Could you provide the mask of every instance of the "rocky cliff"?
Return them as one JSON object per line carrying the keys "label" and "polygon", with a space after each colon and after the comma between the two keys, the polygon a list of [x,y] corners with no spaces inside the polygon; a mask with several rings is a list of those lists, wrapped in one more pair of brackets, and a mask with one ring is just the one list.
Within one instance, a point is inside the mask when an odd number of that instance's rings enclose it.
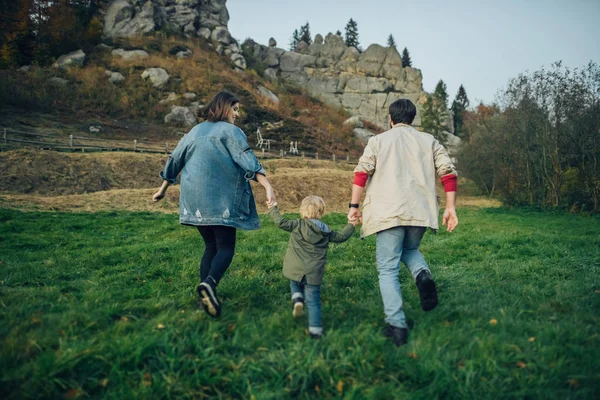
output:
{"label": "rocky cliff", "polygon": [[[419,69],[402,66],[401,56],[394,47],[384,47],[373,43],[361,54],[355,47],[346,47],[341,36],[329,34],[325,39],[320,35],[316,35],[313,45],[305,46],[303,41],[296,51],[288,51],[275,47],[275,42],[271,41],[269,46],[259,44],[250,39],[245,41],[242,47],[268,67],[263,75],[270,80],[292,83],[302,87],[331,105],[345,108],[351,114],[371,122],[384,128],[388,126],[388,107],[394,101],[400,98],[407,98],[414,102],[419,109],[426,99],[427,94],[422,87],[422,75]],[[419,112],[414,125],[420,125]]]}
{"label": "rocky cliff", "polygon": [[225,4],[227,0],[112,0],[105,11],[103,32],[105,37],[126,37],[158,31],[180,34],[190,37],[200,37],[210,41],[218,53],[230,57],[234,66],[239,69],[246,69],[246,63],[236,40],[232,38],[227,28],[229,14]]}

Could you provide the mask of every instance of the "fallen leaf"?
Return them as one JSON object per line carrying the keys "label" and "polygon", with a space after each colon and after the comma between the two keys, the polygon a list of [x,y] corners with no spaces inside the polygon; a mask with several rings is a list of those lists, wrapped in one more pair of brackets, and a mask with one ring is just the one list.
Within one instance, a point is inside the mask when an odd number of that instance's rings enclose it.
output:
{"label": "fallen leaf", "polygon": [[533,342],[537,339],[533,336],[528,338],[529,342]]}
{"label": "fallen leaf", "polygon": [[99,383],[99,386],[104,387],[106,387],[108,383],[108,379],[106,378],[102,379]]}
{"label": "fallen leaf", "polygon": [[152,384],[152,378],[150,373],[149,372],[145,372],[147,373],[144,373],[143,381],[142,382],[144,386],[151,386]]}
{"label": "fallen leaf", "polygon": [[227,326],[229,327],[227,328],[229,332],[233,332],[235,329],[235,324],[231,323]]}
{"label": "fallen leaf", "polygon": [[447,320],[443,322],[443,325],[447,327],[451,326],[452,324],[452,322],[451,321],[447,321]]}
{"label": "fallen leaf", "polygon": [[34,316],[31,318],[31,322],[34,323],[41,323],[41,322],[40,318]]}
{"label": "fallen leaf", "polygon": [[464,364],[459,362],[457,366],[459,368],[457,369],[461,369],[464,368]]}
{"label": "fallen leaf", "polygon": [[119,319],[124,322],[128,322],[128,317],[124,316],[123,316]]}
{"label": "fallen leaf", "polygon": [[517,363],[516,361],[516,366],[519,368],[526,368],[527,365],[523,362],[522,361],[518,361]]}
{"label": "fallen leaf", "polygon": [[169,277],[167,281],[170,282],[172,282],[172,278]]}
{"label": "fallen leaf", "polygon": [[318,393],[320,393],[320,387],[317,385],[315,385],[315,391]]}
{"label": "fallen leaf", "polygon": [[342,381],[340,381],[342,380],[338,381],[337,386],[337,390],[340,395],[343,393],[343,386],[344,386]]}
{"label": "fallen leaf", "polygon": [[498,322],[496,319],[490,319],[489,324],[492,326],[496,326]]}
{"label": "fallen leaf", "polygon": [[64,336],[62,337],[66,336],[66,332],[62,329],[60,331],[60,336]]}
{"label": "fallen leaf", "polygon": [[157,326],[157,329],[163,329],[166,327],[161,323],[160,322]]}
{"label": "fallen leaf", "polygon": [[79,389],[73,388],[72,388],[65,394],[65,398],[67,399],[71,399],[79,397],[82,393]]}
{"label": "fallen leaf", "polygon": [[570,387],[575,389],[580,387],[580,386],[579,382],[575,379],[569,379],[568,382]]}
{"label": "fallen leaf", "polygon": [[411,358],[416,359],[418,358],[418,355],[415,353],[410,352],[409,354],[408,352],[408,356]]}

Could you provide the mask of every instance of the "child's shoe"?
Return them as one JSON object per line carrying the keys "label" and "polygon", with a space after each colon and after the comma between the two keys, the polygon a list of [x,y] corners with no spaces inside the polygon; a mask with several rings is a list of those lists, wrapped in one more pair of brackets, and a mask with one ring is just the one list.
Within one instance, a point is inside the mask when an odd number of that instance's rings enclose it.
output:
{"label": "child's shoe", "polygon": [[390,338],[395,346],[399,347],[407,343],[408,329],[404,328],[398,327],[388,324],[384,330],[384,336]]}
{"label": "child's shoe", "polygon": [[196,290],[199,296],[200,296],[201,302],[206,313],[215,318],[220,316],[221,310],[221,306],[216,293],[216,288],[213,288],[209,283],[203,282],[198,285]]}
{"label": "child's shoe", "polygon": [[420,297],[421,306],[424,311],[431,311],[436,307],[438,303],[438,299],[435,282],[433,280],[429,271],[428,270],[424,270],[419,273],[416,279],[416,284],[419,291]]}
{"label": "child's shoe", "polygon": [[304,315],[304,299],[300,298],[296,298],[293,302],[293,317],[296,318],[300,317]]}

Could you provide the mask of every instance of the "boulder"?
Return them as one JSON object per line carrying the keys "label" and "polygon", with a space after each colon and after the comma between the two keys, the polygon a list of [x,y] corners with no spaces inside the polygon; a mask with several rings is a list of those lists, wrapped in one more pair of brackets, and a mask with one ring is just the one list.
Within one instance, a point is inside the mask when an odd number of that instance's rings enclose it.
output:
{"label": "boulder", "polygon": [[121,73],[107,70],[106,69],[105,73],[108,77],[108,79],[111,83],[116,84],[123,82],[125,79],[125,78]]}
{"label": "boulder", "polygon": [[324,38],[323,40],[323,36],[320,34],[318,34],[315,36],[314,43],[319,44],[323,44]]}
{"label": "boulder", "polygon": [[314,66],[316,62],[316,56],[305,55],[290,51],[283,53],[279,60],[280,66],[281,71],[286,72],[294,72],[303,71],[304,67],[309,66]]}
{"label": "boulder", "polygon": [[368,76],[378,76],[380,72],[387,55],[387,48],[377,44],[371,44],[367,49],[360,57],[359,61],[357,63],[357,71],[361,72]]}
{"label": "boulder", "polygon": [[[155,23],[161,20],[161,13],[155,14],[155,8],[153,2],[149,0],[144,3],[141,7],[136,7],[127,0],[116,0],[109,4],[104,17],[104,30],[103,32],[105,37],[127,37],[151,32],[161,27]],[[137,5],[142,2],[136,2]]]}
{"label": "boulder", "polygon": [[352,116],[344,121],[343,124],[344,125],[348,125],[353,127],[354,128],[363,128],[364,125],[362,121],[359,116]]}
{"label": "boulder", "polygon": [[203,27],[197,30],[197,36],[203,38],[207,40],[210,39],[211,35],[211,31],[210,29],[206,27]]}
{"label": "boulder", "polygon": [[231,42],[231,36],[227,28],[223,27],[217,27],[212,31],[211,38],[214,42],[217,42],[222,44],[227,45]]}
{"label": "boulder", "polygon": [[268,46],[271,47],[276,47],[277,45],[277,44],[276,40],[272,37],[269,39]]}
{"label": "boulder", "polygon": [[247,66],[245,58],[239,53],[235,53],[230,56],[233,65],[237,68],[243,70],[245,70]]}
{"label": "boulder", "polygon": [[25,65],[18,68],[19,73],[20,72],[27,72],[31,69],[31,65]]}
{"label": "boulder", "polygon": [[146,51],[142,50],[132,50],[116,49],[112,51],[112,55],[120,57],[124,60],[129,61],[137,59],[143,59],[149,57],[149,55]]}
{"label": "boulder", "polygon": [[181,96],[186,100],[194,100],[196,98],[196,94],[194,93],[186,92],[188,93],[185,93]]}
{"label": "boulder", "polygon": [[300,41],[297,45],[295,49],[296,52],[302,52],[304,50],[308,49],[308,44],[306,42],[302,41]]}
{"label": "boulder", "polygon": [[86,58],[86,54],[80,49],[73,52],[60,56],[52,66],[55,68],[80,67],[82,67],[84,63]]}
{"label": "boulder", "polygon": [[193,53],[192,52],[190,49],[186,49],[188,50],[181,51],[176,54],[176,58],[180,59],[184,59],[189,58],[191,57]]}
{"label": "boulder", "polygon": [[188,126],[193,126],[197,124],[197,120],[195,115],[190,108],[186,107],[177,106],[173,106],[170,113],[165,116],[164,120],[165,124],[182,124]]}
{"label": "boulder", "polygon": [[142,79],[147,80],[149,79],[152,82],[153,86],[159,88],[165,85],[168,81],[170,77],[166,70],[162,68],[149,68],[144,71],[141,75]]}
{"label": "boulder", "polygon": [[265,87],[263,86],[259,86],[258,89],[259,94],[268,100],[272,102],[277,105],[280,101],[278,97],[271,91]]}
{"label": "boulder", "polygon": [[278,83],[277,70],[276,68],[268,68],[264,71],[263,76],[264,78],[274,83]]}
{"label": "boulder", "polygon": [[369,138],[375,135],[375,133],[367,129],[361,128],[355,128],[354,130],[353,128],[353,133],[359,140],[365,144],[367,143]]}
{"label": "boulder", "polygon": [[53,86],[66,86],[68,83],[69,82],[65,79],[58,77],[52,77],[47,80],[47,83]]}

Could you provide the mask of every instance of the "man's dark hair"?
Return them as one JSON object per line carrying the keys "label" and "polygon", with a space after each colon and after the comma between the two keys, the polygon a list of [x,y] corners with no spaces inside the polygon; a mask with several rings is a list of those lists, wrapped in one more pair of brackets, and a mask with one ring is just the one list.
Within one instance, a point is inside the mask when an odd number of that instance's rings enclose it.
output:
{"label": "man's dark hair", "polygon": [[393,125],[394,124],[402,123],[410,125],[413,121],[416,115],[416,108],[414,104],[408,99],[398,99],[392,103],[389,107],[389,114],[391,117]]}
{"label": "man's dark hair", "polygon": [[239,102],[239,99],[229,92],[218,92],[206,106],[198,110],[198,116],[212,122],[216,122],[226,120],[229,109]]}

